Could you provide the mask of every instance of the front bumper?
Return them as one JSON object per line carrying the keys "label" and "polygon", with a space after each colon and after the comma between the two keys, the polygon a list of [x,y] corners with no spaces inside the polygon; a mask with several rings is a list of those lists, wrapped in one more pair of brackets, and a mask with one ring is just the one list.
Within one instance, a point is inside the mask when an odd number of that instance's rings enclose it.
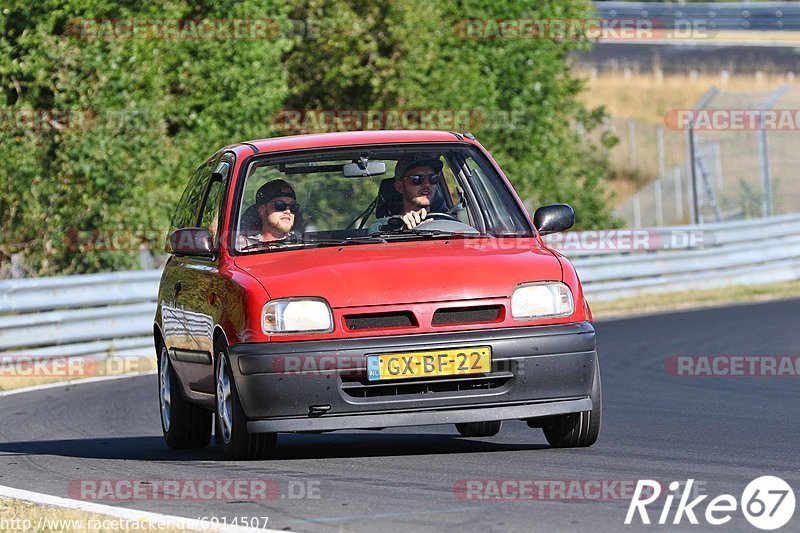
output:
{"label": "front bumper", "polygon": [[[243,344],[232,346],[229,351],[236,385],[244,411],[249,419],[249,432],[319,431],[535,418],[590,410],[592,406],[590,395],[596,358],[595,331],[589,322],[571,324],[351,339]],[[374,382],[366,380],[366,355],[490,345],[492,352],[492,372],[483,375]]]}

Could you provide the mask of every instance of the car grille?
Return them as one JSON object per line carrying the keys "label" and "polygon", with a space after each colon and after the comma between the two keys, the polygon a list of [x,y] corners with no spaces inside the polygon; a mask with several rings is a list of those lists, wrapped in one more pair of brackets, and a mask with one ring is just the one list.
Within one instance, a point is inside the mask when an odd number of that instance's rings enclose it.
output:
{"label": "car grille", "polygon": [[341,386],[343,392],[349,396],[360,399],[383,397],[393,397],[405,395],[411,395],[445,393],[479,391],[485,391],[502,387],[515,375],[509,371],[500,371],[478,376],[468,376],[445,379],[440,378],[371,382],[367,381],[365,377],[359,378],[343,378]]}
{"label": "car grille", "polygon": [[413,312],[407,311],[400,312],[388,312],[368,314],[348,315],[344,317],[345,323],[348,329],[353,330],[375,329],[405,327],[414,327],[419,326]]}
{"label": "car grille", "polygon": [[435,313],[432,321],[432,325],[436,326],[475,323],[483,323],[499,321],[502,317],[502,306],[496,305],[490,306],[483,306],[452,308],[444,308],[438,309]]}

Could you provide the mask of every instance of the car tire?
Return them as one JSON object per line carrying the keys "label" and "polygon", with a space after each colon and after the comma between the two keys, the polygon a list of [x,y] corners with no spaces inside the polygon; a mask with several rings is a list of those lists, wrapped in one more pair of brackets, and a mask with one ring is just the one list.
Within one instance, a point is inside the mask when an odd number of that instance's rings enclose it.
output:
{"label": "car tire", "polygon": [[210,443],[212,423],[212,413],[206,409],[190,402],[184,398],[175,371],[169,358],[166,346],[160,342],[158,360],[159,402],[164,439],[170,448],[179,449],[194,449],[206,447]]}
{"label": "car tire", "polygon": [[218,432],[217,441],[222,450],[224,457],[229,460],[251,460],[268,459],[273,456],[277,441],[277,433],[249,433],[247,429],[248,420],[243,410],[231,369],[227,347],[222,343],[217,343],[215,350],[217,355],[215,363],[215,401],[216,409],[215,424]]}
{"label": "car tire", "polygon": [[597,357],[595,357],[593,385],[590,396],[592,400],[592,409],[589,411],[549,417],[542,422],[542,429],[547,441],[553,448],[580,447],[587,447],[593,445],[596,441],[600,431],[602,415],[602,390],[601,386],[599,362]]}
{"label": "car tire", "polygon": [[456,424],[456,428],[462,437],[490,437],[498,434],[502,426],[502,421],[483,421],[485,422],[462,423]]}

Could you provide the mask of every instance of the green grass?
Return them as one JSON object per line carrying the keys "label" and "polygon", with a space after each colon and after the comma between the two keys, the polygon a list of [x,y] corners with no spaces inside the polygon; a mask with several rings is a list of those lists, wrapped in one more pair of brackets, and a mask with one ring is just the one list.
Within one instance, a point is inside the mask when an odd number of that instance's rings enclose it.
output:
{"label": "green grass", "polygon": [[649,294],[613,301],[592,303],[589,297],[589,302],[595,319],[618,318],[643,314],[657,313],[681,310],[688,310],[725,305],[753,302],[762,302],[793,298],[800,298],[800,281],[758,285],[741,285],[717,289],[659,294]]}

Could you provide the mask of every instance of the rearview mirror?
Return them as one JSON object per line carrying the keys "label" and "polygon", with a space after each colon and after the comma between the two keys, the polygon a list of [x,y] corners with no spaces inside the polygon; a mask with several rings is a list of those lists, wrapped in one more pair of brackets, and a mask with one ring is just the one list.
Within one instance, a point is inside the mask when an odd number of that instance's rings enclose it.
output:
{"label": "rearview mirror", "polygon": [[196,256],[208,256],[212,254],[212,245],[213,239],[209,230],[202,228],[184,228],[174,231],[170,236],[169,243],[172,253],[179,255]]}
{"label": "rearview mirror", "polygon": [[382,175],[386,173],[386,166],[385,162],[379,161],[370,161],[368,162],[349,163],[344,165],[342,170],[344,177],[365,177]]}
{"label": "rearview mirror", "polygon": [[570,229],[574,224],[575,217],[573,208],[567,204],[553,204],[538,208],[535,212],[533,221],[536,228],[540,235],[545,235],[560,232]]}

